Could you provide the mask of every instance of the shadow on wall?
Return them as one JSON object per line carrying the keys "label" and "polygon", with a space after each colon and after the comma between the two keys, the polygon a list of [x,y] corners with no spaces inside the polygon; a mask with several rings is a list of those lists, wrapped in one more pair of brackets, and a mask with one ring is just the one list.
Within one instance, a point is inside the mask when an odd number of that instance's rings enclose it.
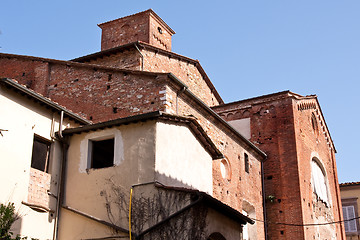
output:
{"label": "shadow on wall", "polygon": [[[172,182],[176,187],[165,185],[159,182],[138,183],[132,186],[133,192],[131,199],[131,211],[132,216],[131,220],[134,232],[138,235],[147,229],[162,221],[177,212],[188,206],[198,198],[196,192],[187,191],[184,189],[193,189],[192,187],[181,182],[175,179],[167,179],[167,182]],[[190,236],[196,239],[204,239],[206,223],[207,208],[203,206],[198,206],[195,208],[190,208],[168,221],[163,225],[145,234],[143,239],[189,239]],[[99,193],[105,200],[105,205],[109,221],[113,224],[122,227],[126,230],[126,224],[129,220],[129,209],[130,189],[126,189],[122,186],[115,184],[111,176],[107,181],[105,189]],[[162,180],[166,177],[162,175]],[[182,185],[182,190],[178,187]]]}

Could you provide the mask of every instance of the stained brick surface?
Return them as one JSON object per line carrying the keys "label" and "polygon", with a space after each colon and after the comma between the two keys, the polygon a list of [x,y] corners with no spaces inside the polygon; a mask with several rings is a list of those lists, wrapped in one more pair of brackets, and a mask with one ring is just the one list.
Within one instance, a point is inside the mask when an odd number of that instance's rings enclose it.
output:
{"label": "stained brick surface", "polygon": [[42,207],[49,208],[49,199],[48,190],[50,190],[50,185],[51,175],[45,172],[32,168],[30,168],[30,178],[28,192],[28,203],[41,206]]}

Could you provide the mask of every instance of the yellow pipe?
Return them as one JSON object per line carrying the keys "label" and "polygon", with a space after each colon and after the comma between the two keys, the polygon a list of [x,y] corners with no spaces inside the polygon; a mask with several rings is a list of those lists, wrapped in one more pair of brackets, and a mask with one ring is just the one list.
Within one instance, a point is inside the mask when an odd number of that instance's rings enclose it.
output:
{"label": "yellow pipe", "polygon": [[132,197],[133,189],[132,187],[130,191],[130,195],[129,210],[129,238],[130,240],[132,239],[131,230],[131,209]]}

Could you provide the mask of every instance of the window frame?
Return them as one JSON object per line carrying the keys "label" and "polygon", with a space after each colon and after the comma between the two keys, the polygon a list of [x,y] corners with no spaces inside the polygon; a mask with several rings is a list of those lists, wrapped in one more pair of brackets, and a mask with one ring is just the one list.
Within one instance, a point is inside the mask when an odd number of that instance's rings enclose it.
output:
{"label": "window frame", "polygon": [[247,153],[244,153],[244,169],[246,173],[249,173],[250,172],[250,168],[249,157]]}
{"label": "window frame", "polygon": [[[359,215],[357,202],[358,200],[358,198],[354,197],[356,198],[345,198],[341,199],[342,203],[342,208],[347,207],[353,207],[354,213],[354,217],[360,216]],[[359,219],[355,219],[352,221],[355,221],[356,231],[345,231],[346,233],[346,235],[360,235],[360,226]],[[347,219],[344,213],[344,211],[343,210],[343,215],[345,221]],[[346,222],[344,222],[344,228],[346,228],[345,224],[350,224]]]}
{"label": "window frame", "polygon": [[[32,153],[31,158],[31,162],[30,167],[46,173],[49,173],[50,157],[51,153],[52,141],[49,140],[39,135],[35,134],[34,135],[33,140]],[[38,155],[39,154],[38,151],[35,151],[35,146],[36,142],[43,144],[46,144],[47,147],[46,152],[44,167],[45,168],[41,168],[41,169],[33,165],[35,165],[34,155]],[[35,153],[37,154],[34,154]]]}
{"label": "window frame", "polygon": [[[313,192],[317,197],[318,200],[320,200],[325,203],[327,207],[330,206],[331,200],[329,192],[327,175],[322,163],[321,162],[317,157],[313,157],[310,162],[311,166],[311,178],[313,190]],[[315,177],[319,175],[319,170],[321,174],[321,180],[319,177],[315,178]],[[314,167],[315,163],[318,169],[314,169]],[[324,185],[319,185],[322,184]]]}
{"label": "window frame", "polygon": [[[103,137],[99,139],[89,139],[88,146],[88,168],[91,169],[101,169],[111,167],[115,165],[115,137],[112,135],[113,136]],[[112,164],[108,166],[100,167],[94,167],[94,142],[109,141],[107,140],[112,140],[113,144],[112,149]]]}

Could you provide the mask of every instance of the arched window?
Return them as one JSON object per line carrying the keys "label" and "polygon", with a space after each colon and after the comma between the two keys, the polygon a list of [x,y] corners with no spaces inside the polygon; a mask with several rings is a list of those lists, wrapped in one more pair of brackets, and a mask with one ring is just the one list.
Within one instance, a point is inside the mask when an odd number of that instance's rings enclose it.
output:
{"label": "arched window", "polygon": [[311,166],[312,174],[313,190],[319,199],[328,204],[329,204],[328,193],[327,183],[326,178],[326,174],[323,167],[322,166],[318,159],[314,158],[313,158],[311,162]]}
{"label": "arched window", "polygon": [[213,233],[206,239],[209,240],[226,240],[224,236],[221,234],[217,232]]}

